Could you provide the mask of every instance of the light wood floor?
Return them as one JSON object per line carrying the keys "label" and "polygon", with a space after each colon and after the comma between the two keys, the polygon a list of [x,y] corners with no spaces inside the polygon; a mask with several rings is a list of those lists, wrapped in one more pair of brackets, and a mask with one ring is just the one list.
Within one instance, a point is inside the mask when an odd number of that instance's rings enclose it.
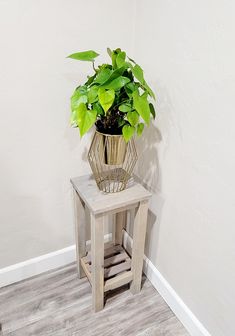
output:
{"label": "light wood floor", "polygon": [[185,336],[189,335],[158,293],[152,286],[148,280],[143,279],[143,287],[141,293],[134,296],[129,291],[127,286],[113,292],[108,293],[104,310],[98,313],[91,313],[91,288],[86,278],[79,280],[76,271],[75,264],[71,264],[66,267],[50,272],[45,273],[39,276],[0,289],[0,320],[2,331],[0,335],[23,336],[97,336]]}

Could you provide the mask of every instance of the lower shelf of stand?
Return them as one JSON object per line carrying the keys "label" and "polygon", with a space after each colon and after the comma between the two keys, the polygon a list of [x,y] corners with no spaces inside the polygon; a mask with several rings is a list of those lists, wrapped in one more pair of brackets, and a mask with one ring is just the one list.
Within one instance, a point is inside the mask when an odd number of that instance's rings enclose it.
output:
{"label": "lower shelf of stand", "polygon": [[[125,250],[121,245],[110,245],[110,243],[106,249],[105,247],[104,254],[104,291],[112,290],[130,282],[133,278],[133,275],[131,271],[131,259]],[[86,275],[92,285],[92,275],[91,277],[92,269],[91,252],[89,252],[85,257],[81,258],[81,264]]]}

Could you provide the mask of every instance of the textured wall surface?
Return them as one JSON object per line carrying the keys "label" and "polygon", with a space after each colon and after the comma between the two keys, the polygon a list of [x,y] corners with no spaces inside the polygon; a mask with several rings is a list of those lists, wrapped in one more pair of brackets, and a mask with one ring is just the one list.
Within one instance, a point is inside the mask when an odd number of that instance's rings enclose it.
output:
{"label": "textured wall surface", "polygon": [[173,1],[163,0],[110,1],[106,0],[95,1],[65,0],[56,1],[2,0],[0,4],[0,38],[1,42],[0,67],[0,150],[1,154],[0,177],[0,268],[73,244],[73,216],[69,177],[90,172],[86,159],[86,154],[90,139],[90,134],[80,141],[77,131],[69,128],[69,97],[76,84],[84,79],[90,66],[64,59],[66,55],[74,51],[92,48],[103,53],[108,45],[113,48],[120,46],[128,51],[145,69],[146,77],[157,94],[157,120],[150,128],[145,130],[144,137],[138,141],[139,160],[136,172],[153,191],[146,244],[146,254],[192,311],[213,336],[234,336],[235,288],[235,193],[234,182],[235,160],[234,104],[235,84],[235,40],[234,1],[186,0]]}
{"label": "textured wall surface", "polygon": [[234,183],[235,161],[234,103],[235,87],[235,23],[234,19],[235,7],[234,1],[187,0],[172,1],[168,0],[150,1],[138,1],[136,23],[136,48],[134,53],[146,71],[146,76],[157,93],[157,119],[155,126],[145,131],[145,140],[139,142],[140,161],[137,172],[154,191],[149,222],[146,253],[159,270],[188,306],[213,336],[228,336],[235,335],[234,315],[235,311],[235,192]]}
{"label": "textured wall surface", "polygon": [[[90,139],[90,134],[80,140],[78,131],[70,128],[69,121],[69,99],[75,87],[85,79],[87,72],[91,70],[91,65],[66,59],[67,54],[81,50],[93,49],[105,55],[107,46],[114,48],[121,46],[130,51],[133,39],[133,29],[132,2],[120,1],[116,7],[116,1],[103,0],[98,2],[72,0],[48,1],[14,0],[10,1],[0,0],[0,38],[1,42],[0,67],[0,143],[1,162],[0,167],[0,268],[73,244],[73,213],[69,177],[91,172],[86,159],[86,155]],[[122,16],[122,24],[115,24],[113,9],[115,4],[115,17]],[[100,56],[99,61],[105,61]]]}

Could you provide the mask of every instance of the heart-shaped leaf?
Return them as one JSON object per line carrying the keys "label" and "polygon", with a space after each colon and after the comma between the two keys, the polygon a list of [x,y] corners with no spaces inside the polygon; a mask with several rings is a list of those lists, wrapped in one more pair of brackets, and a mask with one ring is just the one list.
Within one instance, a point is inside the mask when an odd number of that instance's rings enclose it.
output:
{"label": "heart-shaped leaf", "polygon": [[126,53],[125,52],[122,52],[118,53],[118,54],[116,58],[116,63],[118,68],[122,67],[125,63],[126,55]]}
{"label": "heart-shaped leaf", "polygon": [[142,69],[137,63],[133,68],[132,71],[137,80],[139,80],[139,81],[142,85],[144,82],[143,70]]}
{"label": "heart-shaped leaf", "polygon": [[147,124],[149,124],[150,120],[150,111],[149,104],[147,98],[148,94],[149,93],[145,92],[140,96],[138,91],[137,90],[133,92],[133,103],[134,107],[139,114],[146,123]]}
{"label": "heart-shaped leaf", "polygon": [[81,103],[87,103],[87,92],[85,88],[81,87],[77,89],[76,89],[71,97],[71,110],[74,111],[80,104]]}
{"label": "heart-shaped leaf", "polygon": [[88,92],[88,103],[91,104],[98,100],[98,86],[92,86]]}
{"label": "heart-shaped leaf", "polygon": [[143,123],[139,123],[137,126],[137,135],[140,136],[141,136],[144,129],[144,124]]}
{"label": "heart-shaped leaf", "polygon": [[98,91],[98,96],[100,105],[101,105],[104,110],[105,114],[112,105],[114,101],[115,97],[115,91],[112,89],[108,90],[104,89],[106,88],[100,87]]}
{"label": "heart-shaped leaf", "polygon": [[122,133],[124,138],[126,142],[128,142],[134,134],[135,130],[135,127],[127,125],[124,125],[122,129]]}
{"label": "heart-shaped leaf", "polygon": [[83,103],[81,103],[77,109],[77,113],[76,115],[77,119],[76,121],[80,131],[80,135],[81,137],[92,127],[96,120],[97,114],[98,113],[94,110],[88,110],[85,104]]}
{"label": "heart-shaped leaf", "polygon": [[119,111],[123,112],[125,112],[123,113],[128,112],[132,110],[132,106],[130,104],[124,103],[126,104],[122,104],[118,107]]}
{"label": "heart-shaped leaf", "polygon": [[89,61],[93,62],[96,57],[100,55],[99,54],[92,50],[87,50],[89,51],[79,52],[75,53],[68,56],[66,57],[69,58],[70,58],[82,61]]}
{"label": "heart-shaped leaf", "polygon": [[127,119],[131,125],[131,126],[135,126],[138,123],[139,119],[139,114],[135,111],[131,111],[133,112],[128,112],[127,115]]}

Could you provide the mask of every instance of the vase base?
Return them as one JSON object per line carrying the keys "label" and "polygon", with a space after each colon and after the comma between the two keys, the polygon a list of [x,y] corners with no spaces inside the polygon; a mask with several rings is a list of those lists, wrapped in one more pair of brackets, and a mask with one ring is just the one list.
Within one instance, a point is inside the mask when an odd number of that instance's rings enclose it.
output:
{"label": "vase base", "polygon": [[97,185],[100,190],[107,193],[112,193],[119,192],[125,189],[126,189],[128,182],[131,178],[130,174],[122,168],[116,168],[114,169],[110,169],[109,171],[105,171],[101,172],[99,177],[97,178],[96,179]]}

